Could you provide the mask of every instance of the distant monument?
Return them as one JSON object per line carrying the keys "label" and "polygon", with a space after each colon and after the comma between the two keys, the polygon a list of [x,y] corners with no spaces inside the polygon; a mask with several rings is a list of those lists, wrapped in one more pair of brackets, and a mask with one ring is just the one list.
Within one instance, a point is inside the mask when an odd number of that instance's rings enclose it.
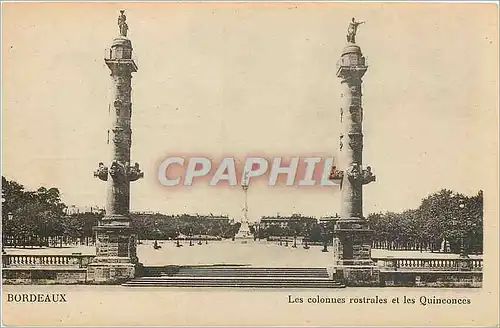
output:
{"label": "distant monument", "polygon": [[132,105],[131,100],[131,73],[136,72],[138,68],[132,57],[132,43],[127,37],[128,28],[123,10],[121,10],[118,22],[120,36],[114,39],[111,48],[105,58],[105,62],[111,72],[113,95],[109,105],[110,125],[108,132],[108,142],[111,161],[107,167],[102,161],[93,176],[107,182],[107,190],[105,216],[94,229],[96,234],[96,258],[88,267],[88,280],[98,283],[110,283],[129,280],[135,276],[136,268],[140,265],[136,253],[136,237],[133,233],[129,219],[130,197],[130,182],[135,181],[143,177],[139,164],[131,165],[130,162]]}
{"label": "distant monument", "polygon": [[338,65],[337,75],[341,80],[343,89],[341,94],[342,104],[340,110],[340,120],[341,128],[338,164],[342,169],[333,168],[330,179],[340,184],[341,194],[341,218],[335,223],[334,234],[335,238],[334,243],[336,251],[335,267],[339,279],[343,280],[348,285],[370,285],[370,281],[379,280],[373,273],[374,267],[371,257],[371,248],[373,232],[369,227],[367,220],[363,216],[362,186],[376,180],[370,166],[364,168],[362,157],[363,143],[362,122],[363,118],[362,95],[362,78],[366,72],[367,68],[364,57],[359,46],[355,44],[355,40],[358,26],[365,22],[356,22],[353,17],[347,30],[347,44],[342,53]]}
{"label": "distant monument", "polygon": [[243,209],[244,213],[244,217],[242,221],[241,220],[241,225],[235,237],[236,240],[243,240],[243,242],[245,242],[249,240],[253,240],[254,238],[249,228],[248,215],[248,191],[249,185],[248,172],[245,172],[242,183],[242,188],[244,192],[245,198],[244,208]]}

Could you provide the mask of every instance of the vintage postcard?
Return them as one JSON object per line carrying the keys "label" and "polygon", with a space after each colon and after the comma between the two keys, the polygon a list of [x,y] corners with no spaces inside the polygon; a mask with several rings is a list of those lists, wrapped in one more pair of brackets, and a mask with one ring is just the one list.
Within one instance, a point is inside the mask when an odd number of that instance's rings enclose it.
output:
{"label": "vintage postcard", "polygon": [[3,2],[2,15],[2,323],[7,326],[498,326],[498,6],[494,3],[187,2],[183,3]]}

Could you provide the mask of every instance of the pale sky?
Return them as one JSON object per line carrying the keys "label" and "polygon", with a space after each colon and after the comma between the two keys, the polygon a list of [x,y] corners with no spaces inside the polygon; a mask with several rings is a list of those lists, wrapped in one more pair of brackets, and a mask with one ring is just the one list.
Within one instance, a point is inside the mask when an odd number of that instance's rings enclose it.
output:
{"label": "pale sky", "polygon": [[[336,63],[345,44],[346,29],[351,16],[367,22],[359,28],[357,39],[369,64],[363,86],[364,120],[364,164],[372,166],[378,180],[364,187],[364,212],[395,211],[417,207],[423,197],[444,187],[471,195],[484,188],[486,199],[492,183],[496,189],[498,36],[497,7],[493,4],[216,4],[100,3],[22,4],[4,3],[2,12],[3,30],[3,75],[2,174],[33,189],[43,185],[59,187],[66,205],[105,205],[105,183],[92,176],[97,164],[108,159],[106,143],[110,79],[103,58],[105,50],[119,33],[116,21],[119,9],[126,9],[129,33],[140,70],[133,76],[132,161],[141,163],[146,178],[132,183],[131,211],[149,210],[167,213],[226,213],[237,218],[242,217],[243,193],[240,188],[213,187],[197,184],[191,187],[171,189],[160,185],[157,178],[158,165],[167,155],[180,153],[216,157],[231,155],[243,157],[249,154],[304,156],[318,153],[336,156],[339,132],[340,80],[336,76]],[[249,218],[254,221],[262,215],[300,213],[318,216],[339,212],[338,187],[320,188],[270,187],[257,183],[249,189]]]}

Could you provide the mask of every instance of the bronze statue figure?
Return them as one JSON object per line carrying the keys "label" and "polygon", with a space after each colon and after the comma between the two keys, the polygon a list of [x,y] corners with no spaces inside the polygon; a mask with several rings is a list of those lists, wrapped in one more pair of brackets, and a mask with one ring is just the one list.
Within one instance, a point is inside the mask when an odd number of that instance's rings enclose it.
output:
{"label": "bronze statue figure", "polygon": [[124,37],[127,37],[128,26],[126,22],[126,17],[124,13],[124,10],[120,10],[120,15],[118,18],[118,24],[120,31],[120,35]]}
{"label": "bronze statue figure", "polygon": [[356,22],[354,17],[353,17],[349,25],[347,32],[347,42],[351,43],[355,43],[355,38],[357,31],[358,26],[366,22],[362,21],[364,22]]}

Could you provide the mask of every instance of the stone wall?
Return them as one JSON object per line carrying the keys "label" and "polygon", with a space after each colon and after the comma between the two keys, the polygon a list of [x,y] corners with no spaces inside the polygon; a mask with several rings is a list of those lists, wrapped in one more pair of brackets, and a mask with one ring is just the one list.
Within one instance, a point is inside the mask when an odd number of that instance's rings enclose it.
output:
{"label": "stone wall", "polygon": [[48,268],[3,268],[2,273],[2,284],[62,284],[66,285],[75,284],[87,284],[87,268],[62,268],[58,269]]}
{"label": "stone wall", "polygon": [[340,282],[345,285],[351,287],[370,287],[381,286],[380,276],[380,272],[378,268],[374,266],[355,266],[339,266],[335,267],[335,273],[333,276],[336,281]]}
{"label": "stone wall", "polygon": [[87,279],[93,284],[119,284],[130,280],[135,277],[135,266],[130,263],[99,263],[94,262],[89,265],[87,273]]}
{"label": "stone wall", "polygon": [[417,287],[456,288],[482,288],[483,275],[482,272],[434,272],[430,271],[426,272],[403,272],[380,272],[380,285],[390,287]]}
{"label": "stone wall", "polygon": [[424,270],[394,271],[388,271],[372,266],[334,266],[335,272],[333,278],[347,286],[352,287],[423,287],[446,288],[482,288],[483,274],[481,271],[446,271]]}

